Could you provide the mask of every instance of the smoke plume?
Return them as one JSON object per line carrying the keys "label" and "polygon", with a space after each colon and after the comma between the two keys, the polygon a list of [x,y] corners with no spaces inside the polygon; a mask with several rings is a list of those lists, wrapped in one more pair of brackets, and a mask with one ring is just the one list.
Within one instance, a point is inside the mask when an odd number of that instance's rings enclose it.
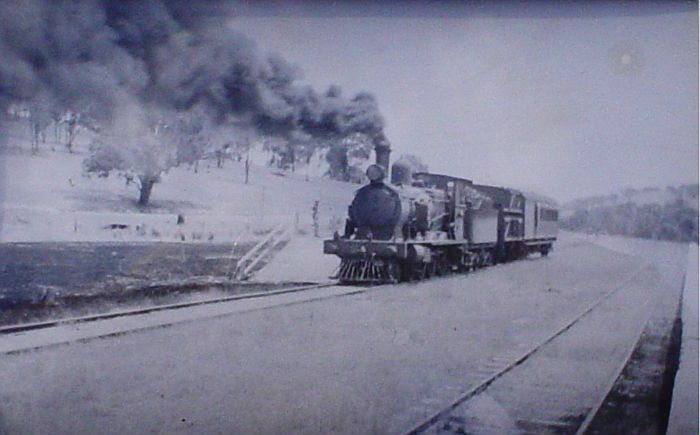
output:
{"label": "smoke plume", "polygon": [[346,99],[335,86],[322,94],[300,83],[302,71],[279,56],[260,53],[253,41],[223,25],[223,21],[207,21],[187,12],[185,4],[165,1],[130,2],[87,0],[78,1],[11,0],[0,3],[0,106],[15,101],[53,111],[71,111],[84,114],[108,124],[119,107],[137,104],[150,110],[186,111],[199,107],[218,123],[234,120],[262,134],[283,137],[305,135],[320,139],[339,139],[353,133],[363,133],[375,143],[386,142],[383,132],[384,122],[372,95],[364,93]]}

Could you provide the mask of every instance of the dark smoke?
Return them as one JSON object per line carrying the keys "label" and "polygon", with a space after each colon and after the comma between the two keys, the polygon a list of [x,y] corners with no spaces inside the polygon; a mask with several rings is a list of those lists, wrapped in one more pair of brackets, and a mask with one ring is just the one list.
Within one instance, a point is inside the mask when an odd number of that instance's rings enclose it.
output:
{"label": "dark smoke", "polygon": [[319,140],[338,140],[353,133],[363,133],[375,143],[386,142],[383,132],[384,122],[372,95],[364,93],[346,99],[335,86],[322,94],[300,83],[301,71],[277,55],[262,55],[251,40],[225,26],[223,20],[211,20],[187,13],[186,2],[171,2],[11,0],[0,3],[0,106],[14,101],[53,111],[71,110],[107,123],[119,107],[137,104],[141,106],[168,111],[187,111],[200,106],[218,123],[236,119],[263,134],[287,138],[307,135]]}
{"label": "dark smoke", "polygon": [[89,112],[93,115],[108,116],[112,109],[121,99],[141,94],[147,84],[148,78],[141,62],[116,44],[118,36],[114,30],[105,24],[105,9],[97,2],[59,2],[18,0],[0,3],[0,96],[5,102],[15,100],[26,101],[42,106],[82,112]]}

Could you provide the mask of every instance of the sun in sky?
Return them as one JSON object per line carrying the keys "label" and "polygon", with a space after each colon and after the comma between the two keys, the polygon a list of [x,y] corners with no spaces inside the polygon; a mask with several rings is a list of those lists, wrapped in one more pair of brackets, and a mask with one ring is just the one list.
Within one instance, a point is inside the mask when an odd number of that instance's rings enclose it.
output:
{"label": "sun in sky", "polygon": [[616,72],[623,73],[629,73],[637,71],[642,67],[641,57],[637,49],[629,45],[625,44],[616,48],[614,52],[614,68]]}

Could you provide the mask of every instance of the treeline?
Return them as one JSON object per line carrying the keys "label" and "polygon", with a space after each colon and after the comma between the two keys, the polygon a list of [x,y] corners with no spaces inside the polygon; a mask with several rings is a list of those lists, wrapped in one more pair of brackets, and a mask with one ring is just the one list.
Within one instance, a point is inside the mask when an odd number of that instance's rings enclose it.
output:
{"label": "treeline", "polygon": [[636,189],[632,188],[627,188],[617,193],[606,195],[602,195],[576,199],[565,204],[564,207],[568,209],[586,209],[604,206],[621,205],[629,202],[638,204],[647,203],[667,203],[680,199],[685,201],[697,203],[699,186],[698,184],[687,184],[678,186],[668,186],[664,188],[654,187],[648,187]]}
{"label": "treeline", "polygon": [[678,200],[664,204],[646,204],[638,205],[630,202],[623,204],[604,206],[588,209],[578,209],[570,216],[561,222],[561,226],[567,230],[598,234],[620,235],[650,239],[689,242],[698,242],[698,211],[683,200]]}

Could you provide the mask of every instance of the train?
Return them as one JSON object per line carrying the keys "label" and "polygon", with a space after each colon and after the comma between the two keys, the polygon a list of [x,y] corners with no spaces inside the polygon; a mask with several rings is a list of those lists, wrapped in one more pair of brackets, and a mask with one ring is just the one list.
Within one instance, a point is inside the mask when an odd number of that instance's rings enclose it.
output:
{"label": "train", "polygon": [[349,207],[344,234],[335,233],[332,239],[324,240],[323,253],[339,256],[340,264],[334,278],[343,283],[383,284],[425,279],[453,272],[467,272],[478,268],[520,259],[534,252],[547,257],[557,239],[559,210],[555,201],[547,197],[510,188],[475,183],[469,179],[427,172],[414,172],[410,165],[397,161],[392,165],[390,183],[385,182],[388,163],[370,165],[366,172],[369,183],[357,190]]}

